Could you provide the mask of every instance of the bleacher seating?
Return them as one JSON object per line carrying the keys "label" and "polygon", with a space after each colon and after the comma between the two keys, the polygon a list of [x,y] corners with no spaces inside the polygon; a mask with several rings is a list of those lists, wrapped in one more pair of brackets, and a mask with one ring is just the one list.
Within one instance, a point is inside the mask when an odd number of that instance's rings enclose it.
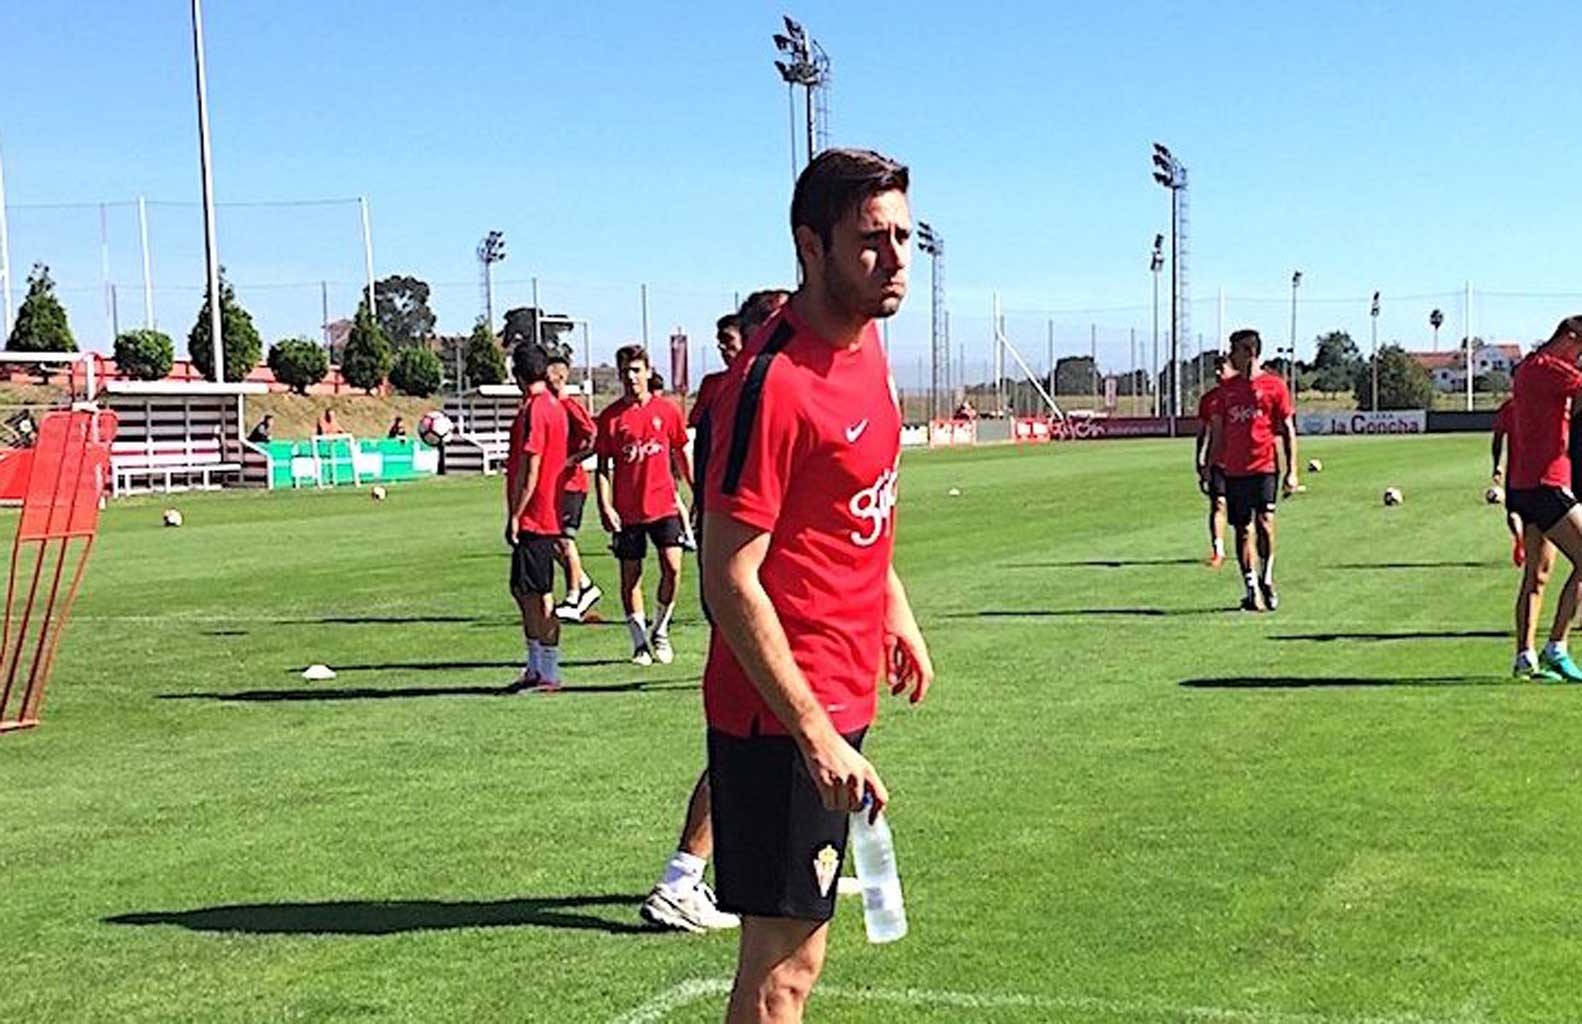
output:
{"label": "bleacher seating", "polygon": [[521,400],[521,392],[513,384],[482,387],[446,402],[445,411],[456,427],[442,449],[441,472],[447,474],[478,474],[491,475],[503,472],[512,423]]}
{"label": "bleacher seating", "polygon": [[259,385],[172,384],[161,382],[113,382],[108,385],[102,401],[117,413],[120,426],[111,450],[112,492],[117,496],[142,490],[178,490],[194,488],[214,488],[241,482],[243,469],[242,422],[242,394],[262,390]]}
{"label": "bleacher seating", "polygon": [[226,461],[223,443],[217,438],[210,440],[194,439],[159,441],[146,438],[138,441],[116,441],[111,444],[112,492],[115,496],[136,492],[139,479],[145,481],[145,489],[171,491],[194,488],[218,489],[216,478],[240,473],[240,462]]}

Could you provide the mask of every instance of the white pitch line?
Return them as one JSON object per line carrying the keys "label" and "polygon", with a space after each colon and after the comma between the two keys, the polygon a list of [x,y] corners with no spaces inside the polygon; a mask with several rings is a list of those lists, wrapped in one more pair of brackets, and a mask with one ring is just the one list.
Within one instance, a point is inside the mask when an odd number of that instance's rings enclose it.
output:
{"label": "white pitch line", "polygon": [[[1157,1001],[1122,1002],[1091,997],[1051,997],[1014,993],[979,993],[921,989],[879,989],[821,986],[814,990],[813,1001],[825,1000],[984,1012],[997,1010],[1026,1009],[1090,1015],[1099,1014],[1131,1020],[1160,1017],[1225,1024],[1451,1024],[1446,1020],[1413,1014],[1342,1017],[1261,1009],[1179,1006]],[[611,1024],[658,1024],[667,1016],[705,998],[726,995],[732,984],[726,979],[690,979],[680,983],[617,1018]],[[1469,1024],[1485,1019],[1474,1010],[1458,1014],[1453,1020]]]}

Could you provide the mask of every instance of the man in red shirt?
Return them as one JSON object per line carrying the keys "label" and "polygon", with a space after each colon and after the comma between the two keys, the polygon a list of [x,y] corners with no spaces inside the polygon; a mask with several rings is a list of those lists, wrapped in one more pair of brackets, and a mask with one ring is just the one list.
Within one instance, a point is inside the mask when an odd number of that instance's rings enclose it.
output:
{"label": "man in red shirt", "polygon": [[1221,385],[1232,374],[1228,362],[1223,355],[1215,355],[1214,362],[1216,384],[1201,396],[1198,409],[1198,428],[1195,455],[1195,460],[1200,489],[1209,497],[1209,510],[1208,525],[1211,544],[1210,567],[1219,568],[1224,559],[1224,534],[1226,514],[1225,491],[1225,477],[1222,465],[1208,462],[1208,453],[1212,418],[1221,394]]}
{"label": "man in red shirt", "polygon": [[[1274,516],[1278,489],[1288,496],[1297,489],[1297,446],[1293,403],[1282,376],[1264,372],[1259,365],[1262,337],[1253,329],[1233,331],[1229,361],[1236,374],[1219,385],[1219,397],[1211,417],[1210,463],[1222,466],[1226,480],[1227,518],[1236,531],[1237,551],[1246,589],[1241,608],[1246,611],[1277,610],[1278,598],[1274,582],[1275,533]],[[1285,469],[1281,488],[1276,451],[1277,436],[1283,449]],[[1256,528],[1256,552],[1252,539]]]}
{"label": "man in red shirt", "polygon": [[512,425],[506,468],[506,537],[512,548],[510,589],[520,609],[527,650],[526,664],[515,685],[544,693],[561,688],[558,648],[560,625],[553,612],[554,564],[561,531],[560,500],[568,437],[566,414],[561,403],[549,389],[547,356],[538,345],[520,344],[512,352],[513,373],[524,397]]}
{"label": "man in red shirt", "polygon": [[[1582,373],[1576,365],[1582,353],[1582,315],[1562,320],[1552,337],[1518,366],[1513,384],[1509,430],[1511,441],[1506,473],[1508,510],[1522,521],[1526,563],[1515,611],[1517,641],[1513,676],[1543,681],[1582,681],[1582,673],[1566,652],[1566,636],[1575,617],[1582,573],[1582,513],[1577,510],[1571,450],[1572,412],[1578,395],[1582,393]],[[1562,591],[1551,636],[1541,655],[1536,652],[1536,623],[1552,559],[1544,556],[1551,543],[1567,556],[1574,567]]]}
{"label": "man in red shirt", "polygon": [[709,461],[703,565],[705,594],[715,622],[703,681],[720,908],[743,915],[742,932],[727,1021],[797,1021],[821,969],[850,815],[871,799],[872,814],[888,802],[887,789],[859,748],[874,716],[879,681],[920,701],[933,678],[929,654],[892,561],[901,418],[875,319],[895,314],[906,292],[911,230],[907,168],[870,151],[831,148],[812,159],[797,181],[790,217],[804,284],[744,349],[712,410],[716,423]]}
{"label": "man in red shirt", "polygon": [[595,422],[582,402],[567,396],[566,391],[569,374],[569,356],[565,349],[557,347],[549,355],[549,387],[567,414],[568,430],[568,459],[563,475],[560,508],[561,534],[557,559],[564,570],[567,590],[566,597],[553,609],[559,621],[581,622],[584,616],[603,595],[584,569],[576,539],[581,526],[588,490],[588,478],[582,462],[593,454],[596,432]]}
{"label": "man in red shirt", "polygon": [[[1512,400],[1508,398],[1499,408],[1496,414],[1492,431],[1491,452],[1492,464],[1491,481],[1497,487],[1503,487],[1504,481],[1501,466],[1506,449],[1511,446],[1509,442],[1513,423],[1514,412]],[[1523,541],[1523,527],[1520,515],[1509,509],[1507,497],[1506,522],[1512,537],[1512,559],[1515,566],[1522,568],[1525,561],[1525,549]]]}
{"label": "man in red shirt", "polygon": [[[669,633],[681,568],[683,527],[674,471],[692,488],[693,478],[685,449],[688,439],[680,410],[673,402],[649,390],[652,370],[647,352],[639,345],[626,345],[616,353],[624,395],[600,414],[597,421],[598,497],[604,528],[613,535],[612,549],[620,565],[622,600],[633,645],[632,661],[638,665],[669,664],[674,656]],[[642,592],[642,567],[650,540],[656,546],[661,572],[651,633],[645,619]]]}

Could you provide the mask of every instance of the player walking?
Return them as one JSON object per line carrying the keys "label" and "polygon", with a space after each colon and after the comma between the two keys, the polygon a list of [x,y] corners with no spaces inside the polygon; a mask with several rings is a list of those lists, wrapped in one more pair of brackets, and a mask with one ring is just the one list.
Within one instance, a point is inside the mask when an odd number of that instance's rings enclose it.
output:
{"label": "player walking", "polygon": [[796,185],[790,216],[804,284],[743,352],[713,410],[716,423],[708,470],[703,582],[714,622],[704,687],[720,907],[743,915],[738,960],[726,1021],[800,1022],[804,1004],[821,971],[849,818],[867,795],[881,808],[889,798],[880,776],[858,750],[874,716],[879,678],[921,701],[933,677],[929,654],[891,560],[901,417],[874,318],[894,315],[906,291],[911,229],[907,168],[869,151],[830,149],[806,166]]}
{"label": "player walking", "polygon": [[[1516,648],[1513,676],[1541,681],[1582,681],[1582,674],[1567,652],[1565,639],[1577,610],[1578,593],[1582,586],[1582,515],[1577,508],[1571,447],[1573,406],[1582,390],[1582,373],[1576,365],[1582,353],[1582,315],[1563,320],[1550,338],[1517,367],[1513,384],[1507,480],[1507,508],[1522,520],[1526,563],[1515,606]],[[1569,559],[1573,568],[1560,596],[1550,640],[1540,655],[1535,652],[1536,625],[1550,568],[1545,549],[1552,543]]]}
{"label": "player walking", "polygon": [[548,355],[549,386],[566,411],[568,426],[568,459],[563,478],[560,505],[561,534],[557,558],[565,574],[567,592],[565,598],[553,609],[559,621],[579,622],[602,596],[602,592],[585,571],[576,539],[581,526],[587,497],[588,479],[582,462],[593,453],[596,434],[595,421],[581,402],[566,395],[569,372],[569,357],[563,348],[557,348]]}
{"label": "player walking", "polygon": [[1214,357],[1215,385],[1201,396],[1198,409],[1198,424],[1195,459],[1200,488],[1209,499],[1208,527],[1211,544],[1210,567],[1218,569],[1224,561],[1224,534],[1226,517],[1225,478],[1223,467],[1208,461],[1212,419],[1221,395],[1221,385],[1232,373],[1227,360],[1222,354]]}
{"label": "player walking", "polygon": [[[1491,451],[1492,465],[1491,482],[1498,487],[1503,486],[1505,479],[1501,470],[1502,458],[1506,449],[1511,446],[1510,435],[1512,427],[1513,404],[1511,399],[1506,399],[1497,411],[1492,430]],[[1521,517],[1509,508],[1509,500],[1507,495],[1506,506],[1506,523],[1512,537],[1512,561],[1517,568],[1523,567],[1525,559],[1525,548],[1523,542],[1523,528]],[[1577,433],[1573,429],[1573,440]]]}
{"label": "player walking", "polygon": [[558,651],[560,625],[553,611],[554,565],[561,533],[560,500],[568,437],[566,413],[561,403],[549,389],[547,356],[538,345],[522,344],[512,351],[513,374],[524,395],[512,426],[506,466],[506,537],[512,548],[510,589],[519,607],[527,650],[525,666],[514,684],[544,693],[561,688]]}
{"label": "player walking", "polygon": [[[685,448],[688,439],[680,410],[671,401],[650,391],[651,365],[647,352],[639,345],[626,345],[616,353],[624,394],[597,418],[598,497],[604,528],[613,535],[613,551],[620,564],[622,600],[633,645],[632,661],[637,665],[670,664],[674,656],[669,634],[681,569],[683,528],[673,468],[691,488],[694,480]],[[650,540],[656,547],[661,570],[651,631],[645,618],[642,591],[642,568]]]}
{"label": "player walking", "polygon": [[[1288,496],[1297,489],[1297,446],[1293,403],[1281,375],[1264,372],[1259,365],[1261,338],[1256,330],[1245,329],[1232,332],[1230,358],[1235,374],[1219,385],[1220,397],[1211,419],[1210,463],[1222,465],[1226,480],[1227,519],[1236,532],[1237,553],[1246,588],[1241,607],[1243,611],[1276,610],[1279,603],[1274,581],[1275,535],[1275,512],[1278,488]],[[1281,488],[1275,440],[1279,436],[1286,468]]]}

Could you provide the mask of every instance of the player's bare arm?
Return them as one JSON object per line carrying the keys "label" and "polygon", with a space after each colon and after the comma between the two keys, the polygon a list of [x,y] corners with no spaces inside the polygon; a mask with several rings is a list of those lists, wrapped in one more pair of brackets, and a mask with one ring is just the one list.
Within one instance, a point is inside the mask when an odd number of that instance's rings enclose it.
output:
{"label": "player's bare arm", "polygon": [[609,456],[601,455],[597,460],[595,476],[595,489],[599,512],[604,530],[613,535],[621,530],[621,521],[613,506],[613,496],[612,463]]}
{"label": "player's bare arm", "polygon": [[1285,462],[1284,489],[1287,497],[1298,489],[1297,452],[1297,436],[1294,416],[1287,416],[1282,422],[1280,432],[1281,441]]}
{"label": "player's bare arm", "polygon": [[1207,495],[1209,487],[1209,468],[1212,463],[1209,457],[1210,453],[1215,450],[1217,443],[1215,424],[1218,418],[1214,417],[1206,424],[1200,423],[1198,429],[1195,454],[1195,466],[1199,481],[1200,489]]}
{"label": "player's bare arm", "polygon": [[506,527],[508,539],[514,544],[519,534],[519,523],[527,508],[536,487],[542,467],[542,456],[538,453],[529,453],[526,457],[522,478],[511,499]]}
{"label": "player's bare arm", "polygon": [[1222,413],[1216,412],[1210,420],[1207,460],[1205,465],[1215,465],[1221,462],[1223,456],[1224,436],[1224,418]]}
{"label": "player's bare arm", "polygon": [[933,682],[934,670],[926,642],[917,623],[903,584],[892,564],[888,574],[886,619],[887,647],[887,677],[892,693],[898,695],[910,688],[910,703],[917,704],[924,699]]}
{"label": "player's bare arm", "polygon": [[1497,484],[1501,482],[1502,478],[1501,465],[1505,438],[1503,433],[1497,431],[1492,435],[1491,448],[1491,460],[1492,464],[1491,477],[1492,481]]}
{"label": "player's bare arm", "polygon": [[696,485],[694,480],[692,463],[684,448],[678,446],[672,448],[672,466],[675,473],[686,485],[690,494],[694,495],[695,500]]}
{"label": "player's bare arm", "polygon": [[758,576],[768,550],[771,534],[725,515],[708,513],[705,518],[703,571],[705,585],[717,629],[729,645],[753,685],[799,747],[827,810],[856,811],[862,804],[864,791],[872,791],[875,813],[888,802],[888,793],[874,767],[839,734],[796,663],[779,618]]}

